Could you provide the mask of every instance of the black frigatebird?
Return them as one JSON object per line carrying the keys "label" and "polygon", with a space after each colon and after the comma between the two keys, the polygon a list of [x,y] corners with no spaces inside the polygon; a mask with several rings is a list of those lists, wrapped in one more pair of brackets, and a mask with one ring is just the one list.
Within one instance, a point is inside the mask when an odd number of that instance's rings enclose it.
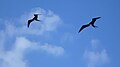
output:
{"label": "black frigatebird", "polygon": [[36,21],[41,21],[39,20],[38,19],[38,15],[42,15],[40,14],[34,14],[34,17],[32,19],[28,20],[28,25],[27,25],[29,29],[29,27],[31,22],[35,20]]}
{"label": "black frigatebird", "polygon": [[98,27],[94,25],[95,21],[100,18],[102,17],[95,17],[97,18],[92,18],[92,21],[90,23],[83,25],[82,26],[79,31],[78,34],[80,32],[85,28],[90,26],[90,25],[95,28]]}

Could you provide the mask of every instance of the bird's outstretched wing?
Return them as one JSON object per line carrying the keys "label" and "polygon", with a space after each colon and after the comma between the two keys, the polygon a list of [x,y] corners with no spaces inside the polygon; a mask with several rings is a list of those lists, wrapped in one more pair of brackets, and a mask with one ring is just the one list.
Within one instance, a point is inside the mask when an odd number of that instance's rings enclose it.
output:
{"label": "bird's outstretched wing", "polygon": [[80,29],[78,33],[80,32],[85,28],[91,25],[89,24],[85,24],[87,25],[83,25]]}
{"label": "bird's outstretched wing", "polygon": [[93,26],[96,20],[102,18],[100,17],[95,17],[97,18],[92,18],[92,21],[88,24],[93,24]]}
{"label": "bird's outstretched wing", "polygon": [[28,29],[29,27],[31,22],[35,20],[34,19],[30,19],[29,21],[28,19]]}

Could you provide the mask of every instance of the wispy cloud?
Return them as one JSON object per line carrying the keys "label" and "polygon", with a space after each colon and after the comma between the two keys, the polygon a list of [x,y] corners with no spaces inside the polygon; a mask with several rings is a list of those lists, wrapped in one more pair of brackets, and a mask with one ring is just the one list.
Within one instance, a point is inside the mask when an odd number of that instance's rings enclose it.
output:
{"label": "wispy cloud", "polygon": [[14,48],[13,46],[12,49],[10,51],[2,50],[2,55],[0,52],[1,57],[0,58],[1,61],[2,59],[1,63],[2,61],[1,67],[27,67],[27,64],[25,63],[27,63],[24,58],[24,53],[28,47],[29,48],[32,44],[33,46],[32,42],[28,41],[26,38],[22,37],[18,37],[18,39],[17,37],[14,44]]}
{"label": "wispy cloud", "polygon": [[[99,44],[99,40],[94,39],[92,40],[91,41],[91,45],[90,49],[92,50],[87,49],[85,50],[84,55],[85,60],[87,64],[87,67],[94,67],[102,65],[108,62],[109,62],[109,57],[106,49],[96,48],[100,46],[97,45]],[[97,50],[98,49],[100,50]]]}
{"label": "wispy cloud", "polygon": [[[49,54],[51,54],[55,56],[60,56],[64,54],[64,48],[60,46],[53,45],[46,42],[45,42],[41,44],[40,42],[36,41],[33,42],[30,38],[27,38],[27,36],[31,35],[35,36],[36,35],[42,36],[40,35],[45,35],[45,32],[51,32],[56,30],[62,22],[61,21],[60,17],[57,15],[53,13],[55,12],[48,10],[50,11],[47,11],[43,9],[39,8],[34,8],[36,9],[32,9],[29,13],[25,13],[22,17],[20,23],[18,20],[18,23],[12,23],[11,25],[8,19],[6,23],[5,24],[5,28],[1,30],[0,31],[0,67],[28,67],[27,64],[28,62],[26,58],[25,60],[25,52],[28,51],[30,50],[28,49],[38,50],[39,48],[39,50]],[[27,28],[27,20],[33,17],[32,15],[35,13],[38,13],[43,14],[38,18],[41,19],[41,22],[32,23],[30,27],[31,28]],[[11,45],[9,50],[6,50],[6,45]],[[10,40],[11,40],[10,43],[6,43]],[[22,24],[21,22],[22,20]],[[18,25],[19,24],[21,25]]]}
{"label": "wispy cloud", "polygon": [[60,56],[64,54],[64,52],[65,52],[63,47],[56,46],[54,45],[50,45],[46,43],[45,45],[40,46],[40,49],[48,53],[56,56]]}

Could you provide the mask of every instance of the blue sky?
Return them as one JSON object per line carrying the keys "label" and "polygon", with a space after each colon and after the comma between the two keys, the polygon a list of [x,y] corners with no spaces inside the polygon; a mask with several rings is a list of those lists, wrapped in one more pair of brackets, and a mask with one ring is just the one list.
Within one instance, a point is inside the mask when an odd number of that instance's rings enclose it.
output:
{"label": "blue sky", "polygon": [[[11,0],[9,1],[5,0],[1,0],[0,3],[0,67],[119,67],[120,65],[120,48],[119,50],[120,44],[120,35],[119,37],[120,31],[119,23],[120,21],[120,7],[119,0]],[[80,33],[78,35],[78,30],[82,25],[87,23],[90,22],[93,17],[98,17],[98,15],[102,17],[94,24],[100,27],[95,29],[91,27],[85,29]],[[30,28],[27,28],[27,20],[31,18],[32,18],[34,13],[41,13],[40,17],[38,18],[42,20],[41,22],[37,22],[31,23],[31,24]]]}

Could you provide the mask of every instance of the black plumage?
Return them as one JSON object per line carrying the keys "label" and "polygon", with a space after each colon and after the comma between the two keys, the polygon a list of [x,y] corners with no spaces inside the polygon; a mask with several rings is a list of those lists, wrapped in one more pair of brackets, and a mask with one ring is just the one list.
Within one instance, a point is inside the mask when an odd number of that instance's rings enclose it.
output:
{"label": "black plumage", "polygon": [[28,28],[29,28],[31,21],[32,23],[35,19],[35,21],[41,21],[39,20],[38,19],[38,15],[41,15],[39,14],[34,14],[34,17],[32,19],[28,20]]}
{"label": "black plumage", "polygon": [[85,28],[90,26],[90,25],[95,28],[98,27],[94,25],[95,21],[100,18],[102,17],[95,17],[97,18],[92,18],[92,21],[90,23],[83,25],[82,26],[79,31],[78,34],[80,32]]}

